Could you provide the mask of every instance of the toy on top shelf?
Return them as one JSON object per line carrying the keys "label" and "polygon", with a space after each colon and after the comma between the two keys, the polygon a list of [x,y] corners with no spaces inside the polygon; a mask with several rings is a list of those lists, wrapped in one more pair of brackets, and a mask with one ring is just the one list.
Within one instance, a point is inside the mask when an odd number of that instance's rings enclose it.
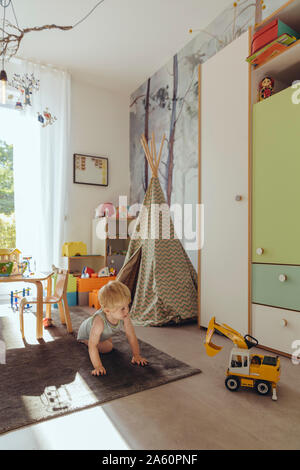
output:
{"label": "toy on top shelf", "polygon": [[269,77],[265,77],[260,81],[259,86],[259,101],[261,101],[273,95],[274,85],[275,83],[273,78]]}
{"label": "toy on top shelf", "polygon": [[225,324],[219,324],[215,322],[215,316],[210,321],[207,330],[205,344],[207,354],[211,357],[219,353],[222,348],[212,343],[211,340],[215,329],[230,339],[235,345],[231,351],[229,365],[226,375],[225,384],[228,390],[233,391],[237,391],[241,385],[243,387],[255,388],[260,395],[266,395],[273,389],[272,399],[277,401],[276,386],[280,379],[280,359],[278,357],[259,355],[261,354],[249,354],[249,349],[258,344],[257,340],[249,335],[243,336],[232,328]]}
{"label": "toy on top shelf", "polygon": [[264,26],[254,33],[251,46],[251,55],[246,60],[253,65],[257,66],[262,64],[275,55],[285,50],[289,46],[300,38],[299,33],[278,19],[275,19]]}
{"label": "toy on top shelf", "polygon": [[81,242],[65,242],[62,248],[62,256],[70,257],[77,256],[86,256],[87,254],[87,247],[85,243]]}
{"label": "toy on top shelf", "polygon": [[298,32],[293,29],[289,26],[278,19],[275,19],[264,26],[254,33],[251,46],[251,53],[253,54],[271,43],[277,39],[285,35],[292,37],[296,40],[300,37]]}
{"label": "toy on top shelf", "polygon": [[256,52],[250,55],[246,60],[252,65],[257,66],[261,65],[274,56],[281,52],[285,50],[292,44],[296,42],[296,38],[287,34],[284,34],[279,37],[273,41],[263,47]]}
{"label": "toy on top shelf", "polygon": [[106,217],[104,216],[110,217],[114,216],[116,212],[115,209],[114,205],[110,202],[106,202],[99,205],[95,210],[95,218]]}

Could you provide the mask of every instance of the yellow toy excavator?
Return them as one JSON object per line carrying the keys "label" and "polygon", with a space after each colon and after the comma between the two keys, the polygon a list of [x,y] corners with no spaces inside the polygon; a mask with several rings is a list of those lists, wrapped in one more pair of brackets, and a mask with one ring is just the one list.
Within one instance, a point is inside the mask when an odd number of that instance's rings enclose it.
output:
{"label": "yellow toy excavator", "polygon": [[267,395],[272,387],[272,399],[277,401],[276,386],[280,378],[280,360],[278,357],[266,356],[258,354],[250,354],[249,349],[258,344],[258,341],[250,335],[243,336],[232,328],[225,324],[217,324],[214,316],[210,321],[207,330],[205,344],[207,354],[212,357],[219,353],[222,348],[212,343],[212,339],[215,329],[230,339],[235,345],[232,350],[226,375],[225,384],[228,390],[233,391],[237,391],[240,386],[245,387],[254,388],[261,395]]}

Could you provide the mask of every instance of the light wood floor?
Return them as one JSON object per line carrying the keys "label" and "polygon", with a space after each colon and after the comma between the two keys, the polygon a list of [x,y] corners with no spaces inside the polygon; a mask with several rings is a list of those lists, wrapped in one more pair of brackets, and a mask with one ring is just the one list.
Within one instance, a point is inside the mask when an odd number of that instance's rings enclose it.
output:
{"label": "light wood floor", "polygon": [[300,366],[295,366],[288,358],[281,358],[282,364],[281,380],[278,387],[278,402],[273,402],[270,397],[261,397],[252,390],[241,390],[235,393],[229,392],[224,386],[224,378],[232,343],[224,337],[216,336],[215,342],[225,348],[214,358],[207,357],[203,344],[206,332],[198,329],[195,324],[178,327],[148,328],[136,327],[138,337],[176,358],[202,370],[201,374],[122,398],[100,406],[31,426],[0,436],[0,449],[74,449],[181,449],[300,449]]}

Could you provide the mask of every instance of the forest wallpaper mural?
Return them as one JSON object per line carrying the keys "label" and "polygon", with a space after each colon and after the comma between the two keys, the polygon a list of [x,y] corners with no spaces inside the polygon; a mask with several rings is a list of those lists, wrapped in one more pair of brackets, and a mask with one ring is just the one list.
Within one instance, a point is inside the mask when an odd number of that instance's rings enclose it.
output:
{"label": "forest wallpaper mural", "polygon": [[[166,137],[159,172],[159,179],[168,205],[177,204],[193,204],[195,208],[193,212],[193,230],[196,230],[196,204],[198,203],[198,65],[203,63],[247,30],[249,26],[258,23],[268,16],[275,10],[284,4],[287,0],[239,0],[226,9],[204,30],[197,35],[163,67],[132,93],[130,100],[130,174],[131,180],[130,203],[142,203],[151,177],[151,170],[144,155],[140,140],[143,133],[148,141],[154,132],[158,148],[164,133]],[[197,250],[187,251],[189,256],[195,268],[197,269]],[[181,242],[186,246],[186,239]]]}

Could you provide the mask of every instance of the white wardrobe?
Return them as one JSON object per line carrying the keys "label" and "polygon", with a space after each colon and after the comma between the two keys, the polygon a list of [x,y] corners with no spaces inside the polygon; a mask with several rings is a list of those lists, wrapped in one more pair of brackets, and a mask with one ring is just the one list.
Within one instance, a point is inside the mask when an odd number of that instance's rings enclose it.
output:
{"label": "white wardrobe", "polygon": [[248,64],[245,59],[248,55],[248,31],[200,66],[201,81],[199,86],[200,98],[200,200],[204,207],[204,243],[200,255],[200,325],[206,327],[211,317],[215,316],[218,323],[226,323],[241,333],[248,334],[248,92]]}

